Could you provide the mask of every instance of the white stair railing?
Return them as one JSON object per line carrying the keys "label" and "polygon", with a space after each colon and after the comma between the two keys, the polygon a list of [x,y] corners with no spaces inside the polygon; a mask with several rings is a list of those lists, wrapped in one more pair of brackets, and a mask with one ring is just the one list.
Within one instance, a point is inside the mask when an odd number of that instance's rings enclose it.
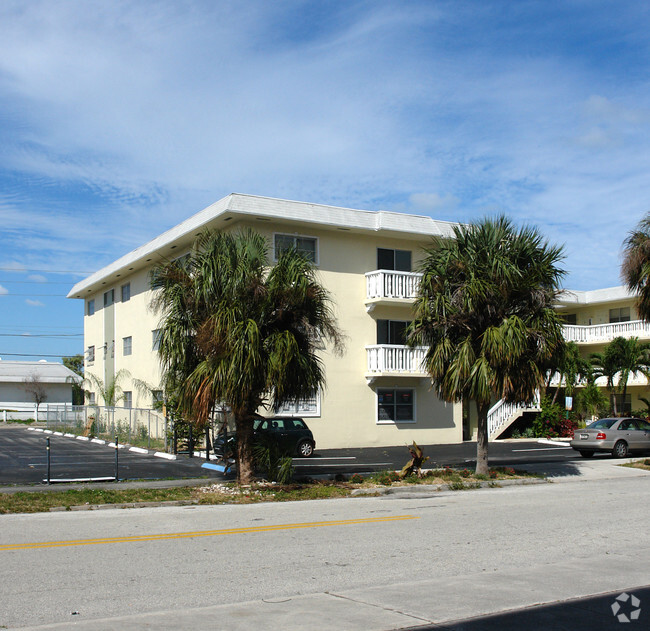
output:
{"label": "white stair railing", "polygon": [[515,403],[507,403],[502,399],[493,405],[488,412],[488,439],[490,440],[495,438],[520,416],[523,411],[530,410],[539,410],[541,405],[540,400],[540,394],[537,390],[534,403],[526,405]]}

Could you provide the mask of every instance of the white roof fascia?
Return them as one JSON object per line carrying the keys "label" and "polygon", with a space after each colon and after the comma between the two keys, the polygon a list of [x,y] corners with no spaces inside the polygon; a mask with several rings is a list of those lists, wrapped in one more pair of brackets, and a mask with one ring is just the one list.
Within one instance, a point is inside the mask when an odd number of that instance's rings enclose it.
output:
{"label": "white roof fascia", "polygon": [[636,298],[636,294],[630,291],[624,286],[614,287],[588,291],[570,290],[563,290],[559,297],[559,305],[586,305],[622,301]]}
{"label": "white roof fascia", "polygon": [[226,215],[242,218],[259,218],[360,231],[397,233],[404,237],[410,236],[421,238],[427,236],[449,238],[453,237],[453,227],[459,224],[435,220],[430,217],[385,211],[373,211],[361,210],[233,193],[216,202],[150,241],[142,245],[74,285],[68,294],[68,298],[82,297],[80,294],[99,282],[156,254],[162,249],[185,237],[191,236],[190,243],[194,240],[195,235],[217,219],[226,219]]}

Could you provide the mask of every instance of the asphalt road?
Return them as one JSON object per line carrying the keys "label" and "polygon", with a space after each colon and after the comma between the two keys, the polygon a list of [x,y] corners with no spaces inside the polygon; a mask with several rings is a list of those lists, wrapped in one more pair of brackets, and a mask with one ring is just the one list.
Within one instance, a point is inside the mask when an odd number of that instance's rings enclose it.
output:
{"label": "asphalt road", "polygon": [[[58,622],[57,628],[107,629],[207,629],[289,631],[296,629],[365,631],[412,628],[435,629],[621,629],[611,607],[619,593],[634,593],[641,601],[639,619],[624,626],[630,630],[648,628],[648,572],[650,547],[644,534],[647,529],[649,475],[628,469],[624,478],[519,486],[462,492],[265,504],[151,508],[1,516],[0,536],[0,584],[2,588],[0,626],[33,628]],[[601,594],[594,602],[575,600]]]}
{"label": "asphalt road", "polygon": [[[41,484],[46,477],[47,467],[46,437],[50,437],[50,480],[115,477],[115,449],[108,446],[61,436],[30,431],[25,426],[0,424],[0,484]],[[376,471],[401,469],[410,458],[407,445],[391,447],[371,447],[360,449],[317,450],[312,458],[293,458],[297,477],[348,475]],[[584,459],[566,444],[532,441],[492,442],[489,447],[490,466],[509,466],[522,468],[543,463],[551,463],[564,469],[567,475],[575,471],[576,464]],[[118,455],[118,478],[122,480],[209,477],[223,479],[220,473],[202,467],[205,459],[180,456],[175,460],[168,460],[149,454],[134,453],[120,448]],[[429,459],[425,464],[428,469],[447,466],[475,468],[476,442],[467,442],[462,444],[421,446]],[[592,460],[610,459],[610,455],[596,455]]]}

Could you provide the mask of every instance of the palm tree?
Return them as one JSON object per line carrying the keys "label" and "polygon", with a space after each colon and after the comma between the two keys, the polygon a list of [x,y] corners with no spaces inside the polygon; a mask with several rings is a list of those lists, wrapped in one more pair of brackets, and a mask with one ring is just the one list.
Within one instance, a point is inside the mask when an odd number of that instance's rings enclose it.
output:
{"label": "palm tree", "polygon": [[590,362],[582,357],[578,345],[574,342],[565,342],[558,347],[560,350],[559,354],[554,354],[556,361],[554,368],[554,372],[558,374],[560,380],[558,386],[553,395],[552,403],[556,402],[558,394],[563,382],[566,396],[572,396],[576,385],[583,379],[587,378],[591,375],[592,369]]}
{"label": "palm tree", "polygon": [[650,321],[650,212],[639,223],[635,229],[630,232],[624,242],[623,260],[621,274],[629,290],[637,293],[637,309],[640,318],[646,321]]}
{"label": "palm tree", "polygon": [[92,373],[88,373],[86,377],[83,381],[84,384],[89,384],[95,388],[107,407],[114,407],[117,403],[125,398],[124,393],[119,383],[122,379],[130,376],[130,372],[125,369],[121,369],[111,378],[105,382],[99,377]]}
{"label": "palm tree", "polygon": [[508,218],[500,217],[454,228],[454,240],[434,240],[421,266],[423,275],[414,309],[414,320],[410,327],[409,344],[426,346],[425,365],[438,395],[446,401],[474,400],[478,412],[477,473],[488,474],[488,410],[493,399],[503,398],[508,402],[530,402],[544,381],[545,373],[542,365],[562,341],[562,322],[553,307],[559,291],[559,282],[563,272],[556,266],[563,256],[561,248],[550,246],[534,228],[516,229]]}
{"label": "palm tree", "polygon": [[250,230],[242,233],[206,232],[198,238],[188,258],[160,265],[154,272],[151,286],[157,291],[152,306],[161,313],[159,354],[162,364],[166,391],[177,396],[179,411],[200,427],[206,423],[218,403],[226,404],[234,415],[237,437],[238,483],[248,484],[253,478],[252,442],[253,422],[260,408],[274,409],[286,403],[309,397],[325,383],[325,377],[318,351],[323,341],[331,341],[336,351],[342,350],[342,338],[336,324],[330,296],[317,280],[315,266],[295,250],[283,251],[274,267],[268,268],[268,241],[262,236]]}
{"label": "palm tree", "polygon": [[620,337],[614,339],[610,344],[616,344],[620,368],[618,388],[622,395],[623,402],[625,402],[628,382],[630,377],[634,377],[640,373],[648,379],[650,376],[650,344],[646,343],[640,343],[637,337],[626,338]]}

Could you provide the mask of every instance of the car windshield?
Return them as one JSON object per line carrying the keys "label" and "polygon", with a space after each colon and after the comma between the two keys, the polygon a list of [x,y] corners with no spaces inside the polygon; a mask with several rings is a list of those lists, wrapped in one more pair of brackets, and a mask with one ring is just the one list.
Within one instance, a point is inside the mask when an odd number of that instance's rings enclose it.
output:
{"label": "car windshield", "polygon": [[612,418],[605,419],[601,419],[593,422],[586,427],[589,429],[610,429],[614,423],[615,423],[620,419]]}

